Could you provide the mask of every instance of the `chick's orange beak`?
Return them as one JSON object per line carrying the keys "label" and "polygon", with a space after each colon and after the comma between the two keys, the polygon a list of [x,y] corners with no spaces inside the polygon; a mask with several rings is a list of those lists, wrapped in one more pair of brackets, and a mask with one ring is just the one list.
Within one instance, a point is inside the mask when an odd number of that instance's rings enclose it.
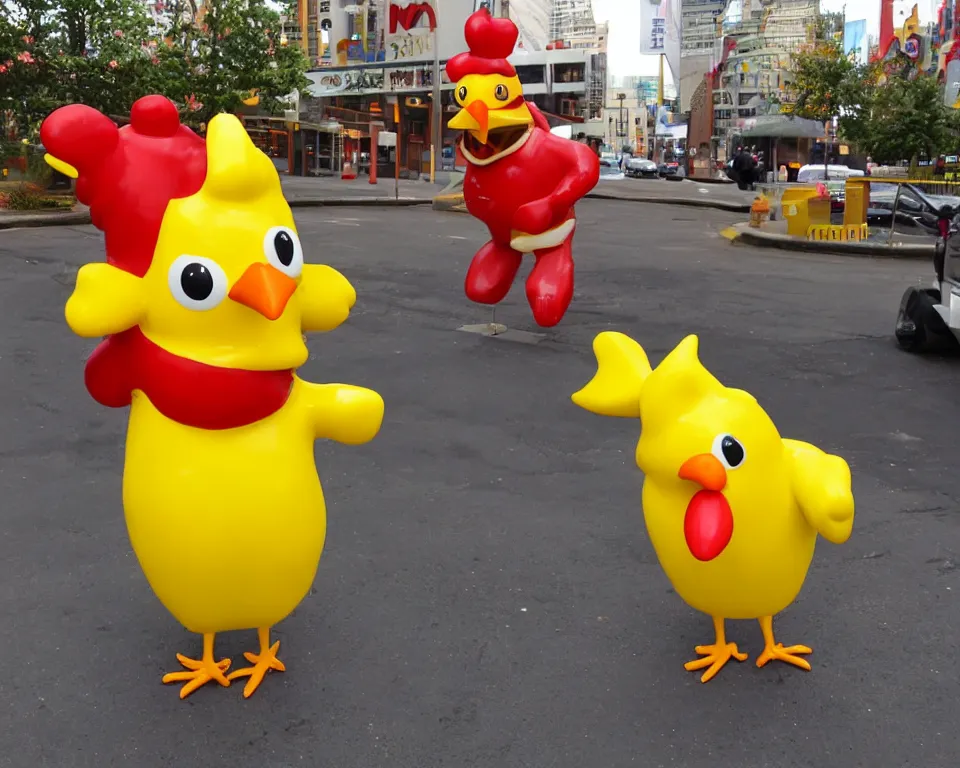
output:
{"label": "chick's orange beak", "polygon": [[289,300],[297,288],[297,282],[273,267],[260,261],[251,265],[234,285],[228,294],[232,300],[258,312],[270,321],[276,320],[282,315]]}
{"label": "chick's orange beak", "polygon": [[726,470],[719,460],[711,454],[701,454],[688,459],[681,467],[678,473],[679,478],[697,483],[702,489],[691,498],[684,515],[684,536],[690,552],[698,560],[704,562],[712,560],[721,554],[732,538],[734,519],[729,503],[722,492],[727,482]]}
{"label": "chick's orange beak", "polygon": [[716,457],[709,453],[695,456],[685,461],[679,470],[678,475],[680,479],[692,481],[702,486],[705,490],[714,491],[722,491],[726,485],[727,479],[725,468]]}

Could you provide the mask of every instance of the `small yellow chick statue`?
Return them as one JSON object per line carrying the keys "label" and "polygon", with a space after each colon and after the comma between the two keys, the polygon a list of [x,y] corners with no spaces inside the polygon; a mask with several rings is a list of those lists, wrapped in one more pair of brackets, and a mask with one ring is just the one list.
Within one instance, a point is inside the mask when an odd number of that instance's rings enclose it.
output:
{"label": "small yellow chick statue", "polygon": [[782,438],[770,418],[748,392],[723,386],[698,360],[698,337],[688,336],[653,370],[641,345],[619,332],[602,332],[593,341],[599,370],[591,381],[571,397],[577,405],[595,414],[640,419],[642,427],[635,460],[645,475],[642,496],[645,524],[661,565],[678,594],[689,606],[713,617],[716,641],[695,648],[700,657],[684,665],[688,671],[705,669],[700,681],[710,681],[731,657],[743,662],[748,657],[725,637],[725,619],[758,619],[766,646],[756,661],[758,668],[775,659],[809,670],[809,646],[775,643],[772,617],[790,605],[799,593],[812,559],[818,534],[837,545],[846,541],[852,533],[854,506],[848,463],[807,443]]}
{"label": "small yellow chick statue", "polygon": [[[309,357],[302,332],[332,330],[346,320],[357,294],[342,274],[327,266],[304,264],[301,244],[273,162],[254,146],[237,117],[220,113],[209,122],[206,142],[180,123],[176,105],[161,96],[146,96],[133,105],[130,124],[118,130],[107,117],[84,105],[70,105],[53,112],[41,128],[49,163],[77,179],[77,196],[90,207],[93,223],[105,233],[107,262],[83,265],[66,308],[66,323],[81,338],[104,338],[86,365],[87,390],[104,406],[130,408],[123,481],[123,504],[131,543],[147,580],[163,604],[188,630],[203,636],[203,652],[199,660],[177,655],[184,670],[165,675],[163,683],[181,683],[181,699],[212,680],[223,686],[247,677],[243,694],[249,698],[270,670],[285,671],[269,629],[289,615],[311,588],[325,541],[325,503],[315,464],[314,440],[325,438],[348,444],[366,443],[379,432],[385,403],[374,391],[346,385],[306,383],[294,373]],[[232,661],[214,659],[214,637],[219,632],[248,629],[258,631],[259,652],[244,654],[251,666],[227,674]]]}

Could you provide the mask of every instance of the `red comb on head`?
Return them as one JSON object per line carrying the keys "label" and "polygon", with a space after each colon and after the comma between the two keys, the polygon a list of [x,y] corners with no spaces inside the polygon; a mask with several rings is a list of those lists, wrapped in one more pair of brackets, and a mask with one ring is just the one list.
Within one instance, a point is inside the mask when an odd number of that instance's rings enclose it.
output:
{"label": "red comb on head", "polygon": [[176,106],[164,96],[153,95],[140,98],[131,109],[130,124],[119,129],[110,119],[88,106],[76,104],[56,109],[41,126],[41,142],[50,155],[74,167],[78,172],[76,191],[78,201],[90,207],[93,224],[105,233],[107,262],[141,278],[149,269],[165,211],[169,200],[194,195],[202,186],[206,173],[205,141],[181,124]]}
{"label": "red comb on head", "polygon": [[513,52],[519,33],[517,26],[508,18],[493,18],[486,8],[482,8],[470,16],[465,25],[465,37],[469,51],[455,56],[447,62],[446,71],[451,81],[455,82],[470,74],[498,74],[508,77],[516,76],[516,69],[506,60]]}

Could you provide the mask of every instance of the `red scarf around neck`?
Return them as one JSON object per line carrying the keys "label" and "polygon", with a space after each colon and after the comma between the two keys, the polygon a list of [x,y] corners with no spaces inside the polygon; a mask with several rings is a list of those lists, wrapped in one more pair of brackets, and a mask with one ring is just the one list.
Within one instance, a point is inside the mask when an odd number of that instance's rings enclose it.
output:
{"label": "red scarf around neck", "polygon": [[293,371],[254,371],[216,367],[174,355],[151,341],[136,327],[106,338],[94,351],[85,367],[85,384],[92,397],[103,406],[120,408],[130,405],[134,390],[142,391],[158,411],[168,419],[187,426],[210,430],[232,429],[250,424],[276,413],[286,402],[292,389]]}

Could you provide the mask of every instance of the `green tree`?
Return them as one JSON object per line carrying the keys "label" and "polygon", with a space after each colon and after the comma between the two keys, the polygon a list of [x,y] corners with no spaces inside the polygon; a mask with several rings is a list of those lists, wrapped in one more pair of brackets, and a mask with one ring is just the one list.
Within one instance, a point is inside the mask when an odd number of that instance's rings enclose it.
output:
{"label": "green tree", "polygon": [[215,0],[197,11],[192,0],[178,0],[174,5],[169,24],[157,49],[155,77],[157,90],[187,107],[186,120],[200,124],[219,112],[235,112],[252,96],[259,99],[259,109],[275,114],[288,106],[289,96],[310,85],[304,74],[309,62],[298,46],[282,44],[280,15],[266,4],[237,0]]}
{"label": "green tree", "polygon": [[865,151],[877,159],[892,161],[903,159],[912,160],[923,153],[932,158],[955,142],[954,118],[943,104],[941,88],[934,77],[923,76],[909,81],[901,77],[891,78],[874,90],[869,116],[860,142]]}
{"label": "green tree", "polygon": [[245,0],[211,0],[199,6],[197,0],[176,0],[166,18],[153,19],[139,0],[0,0],[0,108],[14,115],[13,130],[19,136],[34,137],[43,118],[62,103],[83,102],[109,115],[126,115],[135,100],[151,92],[166,95],[180,106],[185,123],[202,124],[218,112],[238,112],[245,99],[259,98],[259,108],[274,114],[285,108],[288,96],[309,85],[304,75],[308,62],[298,47],[282,45],[280,15],[264,3]]}
{"label": "green tree", "polygon": [[833,40],[819,42],[811,51],[799,53],[793,57],[793,87],[797,94],[797,100],[792,113],[799,117],[817,120],[823,122],[835,116],[839,116],[844,105],[844,92],[847,81],[856,68],[853,62],[843,55],[841,44]]}
{"label": "green tree", "polygon": [[0,4],[0,108],[13,115],[13,132],[34,139],[41,120],[54,109],[66,103],[81,101],[108,113],[124,112],[140,93],[140,80],[150,68],[144,44],[150,33],[150,21],[142,4],[134,0],[7,0]]}

